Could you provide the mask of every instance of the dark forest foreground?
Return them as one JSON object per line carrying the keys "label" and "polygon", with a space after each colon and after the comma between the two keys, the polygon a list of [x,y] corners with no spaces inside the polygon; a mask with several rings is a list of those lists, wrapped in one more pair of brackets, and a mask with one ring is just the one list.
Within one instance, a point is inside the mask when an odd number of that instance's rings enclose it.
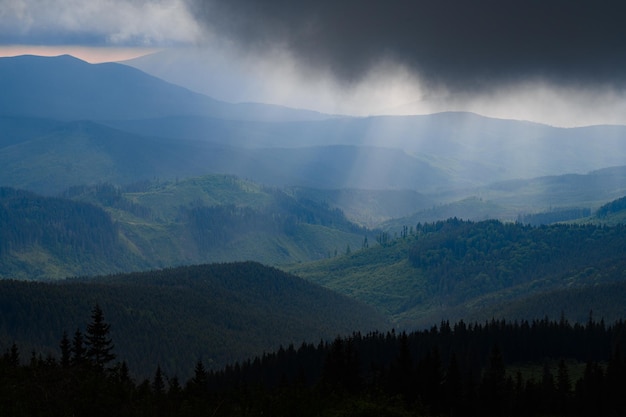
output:
{"label": "dark forest foreground", "polygon": [[84,333],[78,328],[71,338],[66,332],[59,343],[60,357],[43,357],[35,352],[25,357],[16,345],[7,348],[0,361],[0,416],[112,416],[242,416],[261,415],[284,416],[502,416],[617,416],[626,413],[626,365],[623,348],[626,335],[626,323],[621,321],[609,326],[590,317],[586,325],[571,324],[563,318],[557,322],[546,319],[530,322],[489,321],[483,324],[443,323],[430,329],[409,334],[395,332],[358,334],[328,342],[292,346],[217,370],[206,368],[202,360],[197,359],[193,377],[183,382],[174,375],[166,375],[156,363],[153,377],[139,381],[130,376],[128,363],[117,361],[102,310],[96,306]]}

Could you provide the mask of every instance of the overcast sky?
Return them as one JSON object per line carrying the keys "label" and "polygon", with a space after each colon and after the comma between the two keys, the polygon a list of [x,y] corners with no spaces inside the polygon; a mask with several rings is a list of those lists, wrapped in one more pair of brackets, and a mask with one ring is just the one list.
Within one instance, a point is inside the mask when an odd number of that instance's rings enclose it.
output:
{"label": "overcast sky", "polygon": [[193,85],[210,95],[221,73],[227,80],[214,95],[235,101],[265,101],[331,112],[363,115],[379,113],[404,114],[451,110],[468,110],[492,116],[534,120],[559,125],[576,125],[596,123],[626,123],[626,23],[626,1],[537,0],[428,0],[310,0],[0,0],[0,54],[12,55],[21,51],[8,45],[97,46],[100,55],[109,50],[105,60],[130,57],[110,54],[132,46],[132,54],[194,46],[206,57],[196,63],[213,69],[212,78],[203,83],[201,69],[194,69]]}

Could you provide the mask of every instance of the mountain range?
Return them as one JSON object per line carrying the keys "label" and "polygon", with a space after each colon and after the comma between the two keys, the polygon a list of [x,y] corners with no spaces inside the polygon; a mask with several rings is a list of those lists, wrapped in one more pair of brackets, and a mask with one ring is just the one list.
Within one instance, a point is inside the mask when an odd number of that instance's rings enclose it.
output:
{"label": "mountain range", "polygon": [[[109,182],[124,184],[152,178],[171,179],[212,173],[231,174],[276,186],[301,186],[326,189],[413,190],[448,202],[476,195],[476,188],[503,181],[569,174],[583,175],[604,168],[623,165],[626,158],[626,126],[595,126],[565,129],[521,121],[493,119],[469,113],[446,113],[418,116],[343,117],[256,103],[225,103],[174,85],[122,64],[90,64],[69,56],[51,57],[22,56],[0,59],[0,86],[4,94],[0,107],[0,159],[5,167],[0,183],[53,195],[73,185]],[[92,168],[88,172],[80,167],[82,163]]]}
{"label": "mountain range", "polygon": [[[224,103],[121,64],[90,64],[69,56],[51,57],[0,58],[0,267],[2,307],[10,305],[12,317],[25,316],[21,309],[32,298],[33,327],[46,326],[43,310],[54,311],[54,333],[38,339],[20,333],[18,319],[0,322],[0,344],[19,339],[30,348],[53,347],[63,322],[89,310],[88,303],[104,293],[125,338],[140,331],[123,324],[138,318],[156,328],[156,314],[175,315],[180,324],[189,319],[200,327],[187,328],[195,348],[207,342],[220,356],[217,365],[284,343],[375,327],[422,328],[442,320],[487,320],[492,317],[523,318],[564,313],[581,322],[591,309],[610,320],[623,317],[623,230],[626,187],[626,126],[594,126],[566,129],[523,121],[495,119],[461,112],[408,116],[348,117],[258,103]],[[251,332],[260,310],[284,324],[287,317],[313,320],[292,326],[270,340],[262,335],[273,331],[266,323]],[[80,310],[54,310],[71,291],[89,295],[80,301]],[[201,353],[168,346],[173,349],[153,354],[150,359]],[[177,304],[154,308],[176,287]],[[205,325],[219,336],[209,341],[198,336]],[[206,277],[222,274],[228,278],[204,286]],[[153,300],[144,305],[135,299],[140,293]],[[11,279],[49,281],[56,283],[19,283]],[[187,296],[194,308],[181,312]],[[330,311],[347,320],[330,321]],[[178,362],[165,365],[175,370],[185,366]],[[255,337],[248,345],[241,341],[251,334]],[[220,319],[208,324],[208,314]],[[139,359],[131,348],[124,353]],[[139,351],[150,344],[146,336]]]}

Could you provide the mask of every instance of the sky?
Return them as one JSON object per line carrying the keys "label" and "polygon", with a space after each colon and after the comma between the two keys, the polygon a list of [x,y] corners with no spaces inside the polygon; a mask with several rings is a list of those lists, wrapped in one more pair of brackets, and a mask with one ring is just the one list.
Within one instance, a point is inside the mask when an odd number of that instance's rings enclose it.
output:
{"label": "sky", "polygon": [[359,115],[384,114],[420,114],[450,110],[467,110],[494,117],[531,120],[561,126],[626,123],[626,2],[577,0],[331,0],[23,0],[0,0],[0,55],[70,53],[91,62],[118,61],[161,51],[161,64],[148,66],[156,73],[223,100],[268,102],[332,113]]}

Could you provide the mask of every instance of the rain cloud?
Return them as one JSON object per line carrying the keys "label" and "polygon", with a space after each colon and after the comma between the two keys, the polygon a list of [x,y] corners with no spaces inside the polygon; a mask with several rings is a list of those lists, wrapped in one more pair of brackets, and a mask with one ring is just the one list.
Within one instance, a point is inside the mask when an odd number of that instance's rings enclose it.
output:
{"label": "rain cloud", "polygon": [[482,91],[506,85],[539,81],[562,86],[597,86],[622,89],[626,86],[626,3],[619,1],[547,0],[476,0],[472,1],[446,0],[326,0],[308,1],[286,0],[188,0],[191,12],[210,35],[226,38],[245,51],[259,53],[276,48],[286,49],[296,60],[302,68],[331,74],[344,83],[359,82],[380,62],[391,61],[403,66],[419,76],[426,85],[464,92]]}

